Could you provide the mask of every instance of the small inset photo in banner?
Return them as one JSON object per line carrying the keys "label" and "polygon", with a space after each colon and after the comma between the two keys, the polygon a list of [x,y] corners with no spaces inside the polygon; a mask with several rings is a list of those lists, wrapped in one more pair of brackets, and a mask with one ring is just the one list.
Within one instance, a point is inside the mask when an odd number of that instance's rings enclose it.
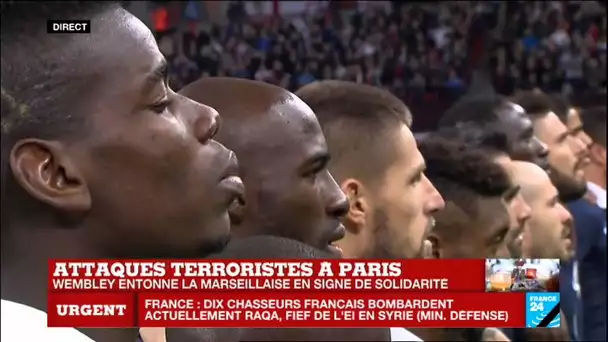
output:
{"label": "small inset photo in banner", "polygon": [[486,259],[486,292],[559,292],[559,275],[560,263],[558,259]]}

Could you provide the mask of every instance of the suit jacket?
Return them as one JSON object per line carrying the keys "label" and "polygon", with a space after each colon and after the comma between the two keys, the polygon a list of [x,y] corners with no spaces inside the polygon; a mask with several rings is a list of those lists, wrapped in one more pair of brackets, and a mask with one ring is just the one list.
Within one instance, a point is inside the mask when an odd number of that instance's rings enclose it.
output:
{"label": "suit jacket", "polygon": [[582,305],[580,291],[576,274],[578,273],[577,268],[578,263],[574,260],[562,262],[559,277],[560,301],[560,307],[563,313],[563,319],[566,320],[569,330],[570,337],[572,341],[582,341],[583,339],[580,332],[583,319],[582,314]]}
{"label": "suit jacket", "polygon": [[[603,208],[584,199],[569,203],[568,207],[574,219],[576,239],[576,252],[575,261],[578,265],[578,281],[581,293],[581,318],[579,328],[579,339],[598,341],[606,341],[606,274],[607,270],[606,253],[606,231],[605,192],[603,192]],[[600,199],[602,194],[595,193]],[[601,200],[597,203],[602,204]]]}

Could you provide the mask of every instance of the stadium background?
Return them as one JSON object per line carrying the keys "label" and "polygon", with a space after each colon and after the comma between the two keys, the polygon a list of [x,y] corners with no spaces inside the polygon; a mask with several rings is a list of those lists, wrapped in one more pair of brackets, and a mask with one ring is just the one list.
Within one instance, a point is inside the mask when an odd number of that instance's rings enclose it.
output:
{"label": "stadium background", "polygon": [[127,2],[126,7],[146,23],[156,34],[160,48],[170,63],[170,80],[175,90],[202,76],[227,76],[249,78],[270,82],[292,90],[318,79],[342,79],[366,83],[386,88],[403,99],[415,115],[414,130],[426,130],[434,127],[438,118],[468,87],[478,66],[484,61],[495,88],[500,94],[511,95],[515,90],[538,88],[550,93],[560,92],[568,95],[573,104],[583,106],[606,103],[606,11],[604,2],[588,1],[489,1],[481,2],[459,1],[276,1],[165,1]]}

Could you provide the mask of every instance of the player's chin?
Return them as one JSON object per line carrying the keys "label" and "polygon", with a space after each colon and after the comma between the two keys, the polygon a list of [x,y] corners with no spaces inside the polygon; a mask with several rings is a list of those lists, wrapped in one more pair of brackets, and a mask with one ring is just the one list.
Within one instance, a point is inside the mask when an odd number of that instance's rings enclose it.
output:
{"label": "player's chin", "polygon": [[563,251],[562,251],[560,260],[563,261],[568,261],[573,259],[575,255],[575,251],[574,248],[569,245],[563,248]]}
{"label": "player's chin", "polygon": [[430,252],[424,242],[429,240],[424,239],[420,246],[416,249],[417,251],[413,254],[415,255],[410,256],[410,258],[421,259],[427,259],[431,257]]}
{"label": "player's chin", "polygon": [[318,248],[322,250],[330,256],[334,258],[343,258],[343,252],[341,248],[336,244],[335,243],[331,243],[324,246],[321,247],[323,248]]}
{"label": "player's chin", "polygon": [[561,238],[562,254],[563,255],[565,256],[569,256],[574,254],[575,248],[574,243],[573,243],[571,234],[569,234]]}
{"label": "player's chin", "polygon": [[221,216],[219,216],[212,222],[205,226],[203,230],[200,231],[198,249],[199,257],[205,257],[223,251],[229,242],[231,237],[230,219],[228,213],[224,212]]}

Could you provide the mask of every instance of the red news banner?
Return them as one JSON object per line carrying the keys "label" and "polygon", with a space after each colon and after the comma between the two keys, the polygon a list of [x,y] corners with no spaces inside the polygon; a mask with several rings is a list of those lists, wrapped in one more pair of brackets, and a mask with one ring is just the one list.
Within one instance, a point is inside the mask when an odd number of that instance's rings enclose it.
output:
{"label": "red news banner", "polygon": [[48,326],[57,327],[313,327],[525,327],[525,293],[485,293],[485,260],[258,260],[170,260],[51,260],[49,265]]}

